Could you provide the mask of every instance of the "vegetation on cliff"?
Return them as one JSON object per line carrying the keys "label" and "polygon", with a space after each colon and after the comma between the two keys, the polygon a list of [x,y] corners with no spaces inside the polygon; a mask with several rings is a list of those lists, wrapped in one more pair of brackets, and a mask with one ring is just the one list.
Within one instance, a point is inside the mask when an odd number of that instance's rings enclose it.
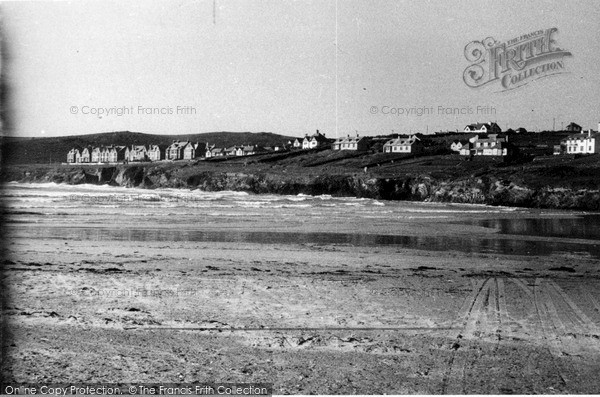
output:
{"label": "vegetation on cliff", "polygon": [[363,197],[392,200],[408,200],[469,203],[546,208],[600,210],[600,156],[594,155],[576,159],[559,156],[550,156],[527,163],[509,164],[493,159],[478,159],[471,161],[457,155],[415,156],[377,153],[352,153],[323,150],[260,155],[241,158],[172,162],[107,165],[8,165],[2,171],[3,181],[110,184],[116,186],[153,188],[189,188],[209,191],[232,190],[255,193],[290,194],[324,194]]}

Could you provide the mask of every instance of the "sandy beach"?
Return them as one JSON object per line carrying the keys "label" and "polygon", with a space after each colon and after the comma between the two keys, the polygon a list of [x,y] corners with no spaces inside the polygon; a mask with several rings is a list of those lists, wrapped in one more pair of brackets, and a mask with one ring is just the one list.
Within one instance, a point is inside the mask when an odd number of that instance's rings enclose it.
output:
{"label": "sandy beach", "polygon": [[[290,224],[263,216],[238,216],[249,208],[196,209],[193,213],[207,221],[201,224],[192,219],[160,227],[164,230],[179,230],[179,234],[158,235],[150,230],[165,206],[144,207],[148,220],[131,220],[131,212],[140,207],[122,204],[112,208],[70,202],[62,207],[55,204],[52,210],[37,204],[26,211],[19,207],[8,230],[8,259],[3,271],[10,298],[4,312],[12,334],[7,350],[9,358],[3,370],[7,380],[17,382],[273,382],[275,394],[420,394],[597,393],[600,389],[600,270],[594,253],[557,251],[544,254],[521,254],[423,247],[407,248],[397,244],[373,245],[369,239],[346,243],[312,242],[305,237],[309,232],[365,234],[385,231],[387,235],[409,234],[416,238],[436,236],[467,241],[476,235],[499,241],[522,241],[570,244],[576,239],[502,235],[492,229],[455,223],[470,209],[476,218],[524,217],[508,209],[481,207],[447,207],[444,216],[435,215],[442,207],[425,206],[425,211],[410,210],[392,222],[373,217],[348,220],[341,217],[322,218],[324,209],[314,206],[300,208],[314,214]],[[252,242],[248,232],[296,233],[299,239]],[[190,231],[224,232],[222,241],[204,241]],[[122,224],[100,225],[112,213],[122,214]],[[255,213],[266,214],[270,205],[252,205]],[[396,215],[403,204],[382,204]],[[591,249],[596,243],[580,238],[577,243]],[[344,201],[330,206],[344,213]],[[301,209],[279,209],[291,216]],[[90,227],[107,233],[84,233]],[[74,234],[64,233],[69,224]],[[122,230],[139,230],[124,235]]]}

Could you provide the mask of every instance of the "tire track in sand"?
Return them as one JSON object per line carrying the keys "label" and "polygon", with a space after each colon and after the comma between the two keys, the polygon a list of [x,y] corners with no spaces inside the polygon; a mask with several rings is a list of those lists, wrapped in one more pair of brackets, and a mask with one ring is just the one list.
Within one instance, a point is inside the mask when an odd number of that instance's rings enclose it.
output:
{"label": "tire track in sand", "polygon": [[498,327],[498,334],[500,335],[507,330],[504,329],[509,322],[509,317],[507,309],[506,298],[506,290],[505,286],[504,279],[498,278],[500,279],[496,279],[498,296],[498,311],[500,318],[500,323]]}
{"label": "tire track in sand", "polygon": [[[469,346],[469,342],[466,337],[471,335],[477,330],[477,326],[482,316],[482,311],[484,304],[488,299],[490,279],[486,280],[471,280],[472,290],[461,306],[457,316],[453,322],[452,328],[460,328],[461,330],[457,335],[453,335],[453,339],[452,352],[442,379],[442,394],[465,394],[465,374],[467,363],[467,358]],[[459,353],[459,349],[463,349],[463,351]]]}
{"label": "tire track in sand", "polygon": [[478,358],[477,352],[471,349],[472,340],[487,340],[495,343],[494,352],[498,349],[506,325],[509,319],[506,303],[505,283],[503,279],[495,278],[491,278],[484,280],[480,280],[472,284],[473,288],[471,293],[464,302],[454,325],[462,330],[454,338],[453,350],[442,383],[442,393],[447,394],[467,394],[467,377],[468,369],[474,366]]}
{"label": "tire track in sand", "polygon": [[568,295],[554,281],[537,278],[534,283],[533,291],[534,303],[543,337],[551,354],[555,368],[562,381],[567,393],[569,387],[574,382],[570,375],[578,372],[571,361],[560,359],[566,356],[574,356],[583,357],[591,350],[600,350],[597,340],[589,338],[581,338],[581,336],[592,336],[597,328],[594,322],[590,320]]}
{"label": "tire track in sand", "polygon": [[600,351],[600,344],[598,339],[600,331],[597,325],[591,320],[562,288],[552,280],[543,280],[539,278],[535,280],[534,291],[535,305],[538,310],[539,321],[552,353],[555,357],[561,357],[566,355],[579,356],[591,350]]}
{"label": "tire track in sand", "polygon": [[[591,337],[593,339],[598,339],[599,330],[595,323],[586,315],[568,295],[557,283],[551,280],[547,282],[550,292],[555,295],[555,299],[562,299],[570,310],[567,314],[568,314],[576,320],[571,322],[573,332],[568,332],[568,335],[575,333],[575,336]],[[596,350],[600,350],[599,344],[594,342],[594,340],[589,340],[585,342],[586,346]]]}

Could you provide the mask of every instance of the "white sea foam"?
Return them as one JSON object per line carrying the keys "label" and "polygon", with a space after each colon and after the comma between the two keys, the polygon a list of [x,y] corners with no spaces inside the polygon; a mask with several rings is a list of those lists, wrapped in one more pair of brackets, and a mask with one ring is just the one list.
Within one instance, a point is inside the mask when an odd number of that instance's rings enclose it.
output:
{"label": "white sea foam", "polygon": [[302,216],[302,211],[311,208],[318,209],[322,215],[335,214],[342,216],[346,214],[350,215],[354,213],[363,217],[380,217],[387,212],[391,216],[406,214],[420,214],[442,218],[454,215],[467,214],[492,214],[513,212],[517,209],[506,207],[494,207],[483,205],[402,202],[350,197],[334,197],[330,195],[313,196],[304,194],[292,195],[276,195],[270,194],[258,195],[245,192],[229,191],[209,192],[198,190],[163,188],[150,190],[146,189],[104,185],[67,185],[50,182],[38,184],[18,183],[8,183],[0,192],[1,198],[5,199],[9,207],[22,209],[33,208],[103,208],[138,207],[150,209],[155,212],[162,208],[201,211],[213,209],[224,212],[237,209],[244,211],[248,209],[262,210],[266,216],[269,210],[278,211],[278,215]]}

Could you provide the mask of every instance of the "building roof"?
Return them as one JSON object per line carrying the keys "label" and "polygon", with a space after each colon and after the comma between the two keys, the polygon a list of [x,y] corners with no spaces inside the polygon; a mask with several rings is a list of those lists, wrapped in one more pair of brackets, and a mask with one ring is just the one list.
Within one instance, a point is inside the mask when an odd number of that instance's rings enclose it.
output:
{"label": "building roof", "polygon": [[495,127],[499,128],[499,126],[494,122],[490,123],[478,123],[470,124],[465,127],[465,129],[474,130],[481,130],[481,128],[485,126],[487,130],[488,129],[489,130]]}
{"label": "building roof", "polygon": [[598,137],[598,133],[596,132],[583,132],[581,133],[573,134],[566,137],[565,140],[579,140],[594,139]]}
{"label": "building roof", "polygon": [[397,138],[393,139],[390,140],[385,143],[384,146],[410,146],[414,144],[416,142],[421,140],[416,136],[414,135],[407,137],[402,137],[398,136]]}
{"label": "building roof", "polygon": [[359,137],[358,135],[353,137],[349,136],[339,138],[335,140],[335,143],[357,143],[362,140],[367,138],[365,137]]}
{"label": "building roof", "polygon": [[182,148],[186,146],[189,142],[189,141],[174,141],[167,147],[170,148]]}
{"label": "building roof", "polygon": [[507,141],[506,137],[499,137],[498,134],[488,134],[487,137],[481,137],[478,135],[472,138],[475,141],[481,141],[479,142],[487,141],[502,142]]}
{"label": "building roof", "polygon": [[315,140],[318,142],[322,142],[324,143],[329,142],[327,138],[324,135],[317,131],[316,133],[310,136],[308,135],[307,134],[303,140],[303,141],[306,140],[311,141]]}
{"label": "building roof", "polygon": [[110,151],[114,150],[117,151],[117,152],[126,150],[126,147],[124,146],[110,146],[109,149]]}

